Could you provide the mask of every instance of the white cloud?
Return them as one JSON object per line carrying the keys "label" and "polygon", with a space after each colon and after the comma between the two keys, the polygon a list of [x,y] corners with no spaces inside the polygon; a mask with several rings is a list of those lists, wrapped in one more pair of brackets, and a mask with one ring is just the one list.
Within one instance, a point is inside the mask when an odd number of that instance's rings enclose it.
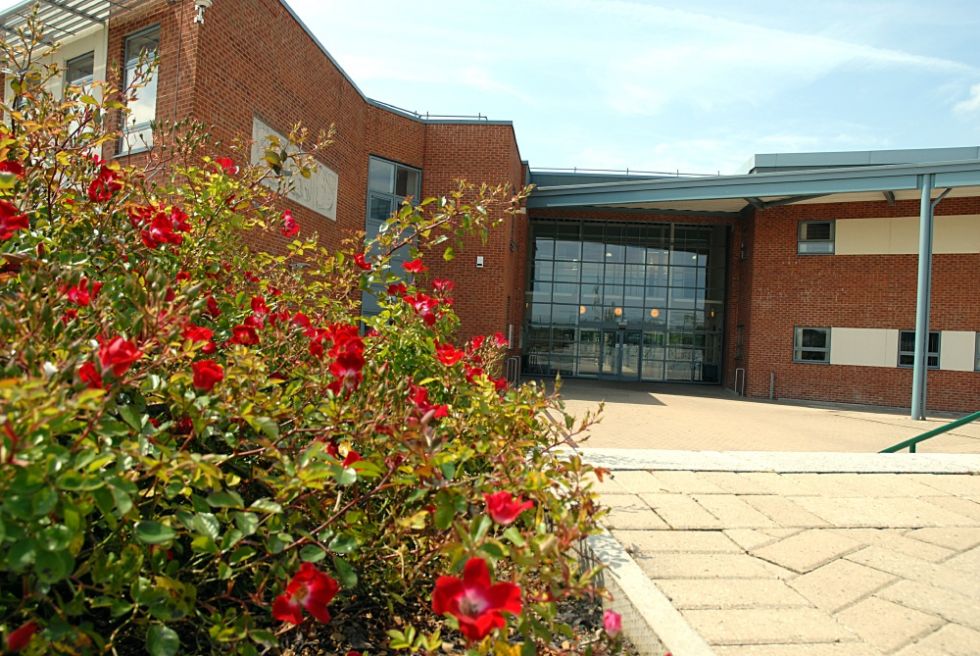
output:
{"label": "white cloud", "polygon": [[[595,56],[604,50],[605,69],[600,83],[605,88],[609,106],[621,113],[629,115],[656,115],[668,104],[679,104],[709,111],[734,105],[756,106],[841,70],[858,71],[881,68],[926,71],[950,74],[976,73],[972,67],[953,60],[920,55],[902,50],[849,42],[836,37],[777,29],[691,11],[670,9],[648,4],[621,0],[568,0],[583,13],[597,11],[615,15],[615,21],[622,24],[629,34],[594,38],[587,46]],[[652,39],[637,39],[648,27]]]}
{"label": "white cloud", "polygon": [[975,84],[970,87],[969,95],[967,99],[955,103],[953,107],[953,111],[958,114],[971,114],[980,111],[980,84]]}

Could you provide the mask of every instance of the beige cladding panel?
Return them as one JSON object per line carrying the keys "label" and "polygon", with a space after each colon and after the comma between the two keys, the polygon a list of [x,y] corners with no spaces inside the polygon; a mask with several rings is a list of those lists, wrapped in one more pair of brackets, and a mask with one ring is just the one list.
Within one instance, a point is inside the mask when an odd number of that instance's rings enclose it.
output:
{"label": "beige cladding panel", "polygon": [[831,331],[831,340],[830,363],[834,365],[893,367],[897,365],[898,330],[886,329],[846,328],[833,327]]}
{"label": "beige cladding panel", "polygon": [[970,331],[942,331],[940,338],[940,369],[958,371],[973,371],[975,367],[977,333]]}
{"label": "beige cladding panel", "polygon": [[[918,253],[918,239],[919,217],[897,218],[848,219],[836,220],[835,253],[839,255],[907,254]],[[980,215],[952,215],[935,217],[934,253],[980,253]]]}

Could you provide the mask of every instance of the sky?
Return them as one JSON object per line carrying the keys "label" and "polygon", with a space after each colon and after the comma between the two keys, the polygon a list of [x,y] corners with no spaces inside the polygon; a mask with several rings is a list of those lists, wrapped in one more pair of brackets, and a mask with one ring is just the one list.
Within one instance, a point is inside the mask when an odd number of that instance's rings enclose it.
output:
{"label": "sky", "polygon": [[975,0],[811,0],[803,3],[780,0],[481,0],[367,0],[289,0],[290,5],[367,95],[407,109],[438,114],[478,114],[513,121],[523,157],[534,167],[582,167],[733,174],[755,153],[905,148],[980,145],[980,3]]}
{"label": "sky", "polygon": [[[399,0],[288,0],[289,4],[367,96],[421,113],[479,115],[513,122],[522,155],[534,167],[572,167],[715,173],[737,173],[753,153],[906,148],[980,145],[980,0],[810,0],[802,3],[779,0]],[[0,9],[15,2],[0,0]]]}

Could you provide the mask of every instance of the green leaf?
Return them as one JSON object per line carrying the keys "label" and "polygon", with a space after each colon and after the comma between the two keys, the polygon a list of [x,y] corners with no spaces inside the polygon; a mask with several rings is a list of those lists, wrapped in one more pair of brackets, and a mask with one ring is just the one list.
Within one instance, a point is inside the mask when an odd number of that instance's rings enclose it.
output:
{"label": "green leaf", "polygon": [[447,262],[452,261],[455,256],[454,250],[451,246],[447,246],[443,253],[443,259]]}
{"label": "green leaf", "polygon": [[254,556],[256,552],[254,548],[247,546],[243,546],[234,551],[229,558],[229,562],[234,565],[237,564]]}
{"label": "green leaf", "polygon": [[8,551],[6,560],[9,567],[15,572],[19,572],[25,569],[33,563],[35,559],[36,549],[36,542],[32,539],[25,539],[14,543]]}
{"label": "green leaf", "polygon": [[320,547],[316,545],[307,545],[300,550],[300,558],[304,561],[314,563],[321,561],[327,556],[326,552]]}
{"label": "green leaf", "polygon": [[41,551],[37,553],[34,570],[39,580],[43,583],[53,584],[63,579],[69,575],[74,568],[74,558],[66,551],[50,552],[52,551]]}
{"label": "green leaf", "polygon": [[328,548],[335,553],[347,554],[352,552],[357,546],[357,542],[356,538],[348,534],[339,534],[333,538],[328,545]]}
{"label": "green leaf", "polygon": [[503,536],[514,545],[518,547],[523,547],[526,543],[518,530],[515,526],[510,526],[504,531]]}
{"label": "green leaf", "polygon": [[155,521],[141,521],[136,524],[135,529],[136,538],[141,542],[152,545],[161,544],[169,542],[176,537],[175,531],[170,527]]}
{"label": "green leaf", "polygon": [[124,406],[119,408],[119,412],[122,419],[131,427],[136,431],[140,431],[142,427],[139,414],[134,410],[132,406]]}
{"label": "green leaf", "polygon": [[244,503],[240,495],[233,491],[227,490],[213,493],[207,497],[207,502],[210,506],[218,508],[233,508],[237,509],[244,508]]}
{"label": "green leaf", "polygon": [[258,417],[253,419],[251,423],[258,429],[262,431],[268,438],[275,440],[279,438],[279,426],[276,421],[268,417]]}
{"label": "green leaf", "polygon": [[161,624],[152,624],[147,631],[146,644],[148,651],[151,656],[174,656],[178,652],[180,645],[179,637],[176,632],[165,625]]}
{"label": "green leaf", "polygon": [[349,590],[356,587],[358,579],[356,572],[346,561],[338,556],[332,556],[332,562],[338,579],[343,587]]}
{"label": "green leaf", "polygon": [[277,514],[282,513],[282,506],[279,504],[274,502],[267,498],[261,498],[252,503],[250,507],[253,510],[270,514]]}

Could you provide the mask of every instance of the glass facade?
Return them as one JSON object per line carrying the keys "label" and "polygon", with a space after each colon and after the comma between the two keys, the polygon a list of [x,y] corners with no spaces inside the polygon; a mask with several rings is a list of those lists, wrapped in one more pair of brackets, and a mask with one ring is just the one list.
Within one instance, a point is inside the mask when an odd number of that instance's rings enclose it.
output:
{"label": "glass facade", "polygon": [[525,371],[532,374],[684,382],[720,382],[725,291],[727,226],[644,223],[607,223],[561,220],[533,220],[531,224],[531,259],[524,341]]}

